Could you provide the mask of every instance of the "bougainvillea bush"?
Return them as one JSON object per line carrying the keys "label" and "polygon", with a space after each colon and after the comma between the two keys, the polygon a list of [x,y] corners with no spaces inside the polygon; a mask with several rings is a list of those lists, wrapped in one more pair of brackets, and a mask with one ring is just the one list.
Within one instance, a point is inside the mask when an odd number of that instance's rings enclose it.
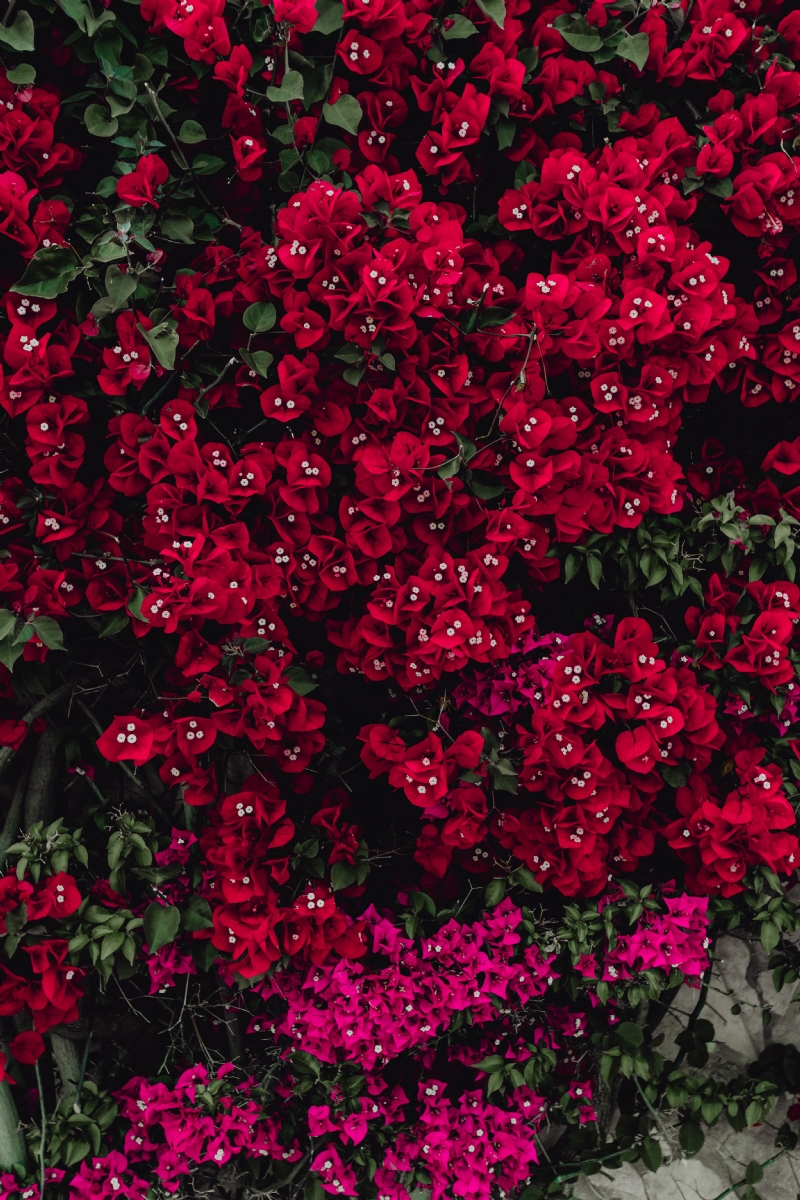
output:
{"label": "bougainvillea bush", "polygon": [[[166,1196],[484,1200],[568,1198],[582,1175],[698,1154],[711,1127],[773,1124],[776,1158],[796,1147],[800,1053],[780,1045],[735,1072],[714,1069],[713,959],[720,936],[741,938],[781,990],[797,983],[800,585],[795,579],[800,507],[800,289],[795,261],[800,225],[800,4],[788,0],[317,0],[10,0],[0,20],[0,407],[0,1033],[0,1193],[15,1200],[154,1200]],[[753,1200],[764,1165],[754,1160],[742,1185]],[[684,1015],[677,1041],[663,1033],[676,1003]]]}

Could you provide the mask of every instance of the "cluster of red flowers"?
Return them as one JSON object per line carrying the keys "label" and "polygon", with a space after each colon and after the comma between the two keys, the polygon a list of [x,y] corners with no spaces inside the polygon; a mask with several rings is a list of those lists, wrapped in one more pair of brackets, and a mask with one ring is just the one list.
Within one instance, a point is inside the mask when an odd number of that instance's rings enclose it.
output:
{"label": "cluster of red flowers", "polygon": [[[688,667],[665,663],[646,621],[626,617],[617,626],[612,647],[591,633],[530,640],[529,650],[481,678],[479,686],[463,685],[458,692],[467,720],[516,711],[516,724],[501,731],[503,752],[521,752],[520,786],[539,801],[521,810],[513,804],[497,808],[489,820],[484,788],[471,783],[456,784],[458,767],[474,773],[479,764],[484,740],[479,732],[463,733],[445,750],[436,733],[409,747],[385,725],[366,727],[362,757],[373,773],[389,770],[389,781],[430,817],[445,818],[443,825],[424,825],[415,855],[426,870],[441,879],[448,872],[454,853],[467,870],[487,871],[496,857],[486,846],[489,833],[542,881],[553,884],[566,894],[597,894],[614,872],[630,871],[652,854],[660,822],[654,806],[665,782],[660,768],[686,765],[702,773],[725,738],[716,718],[716,701]],[[522,704],[533,712],[520,722]],[[480,770],[485,778],[490,766],[485,761]]]}
{"label": "cluster of red flowers", "polygon": [[[25,948],[30,956],[30,976],[20,976],[1,963],[2,977],[0,984],[0,1015],[7,1017],[25,1012],[33,1022],[34,1030],[40,1034],[45,1033],[54,1026],[76,1020],[78,1016],[78,1002],[83,994],[82,982],[86,972],[67,961],[68,942],[57,938],[47,938]],[[7,932],[5,924],[5,915],[24,903],[29,921],[51,918],[63,919],[77,911],[83,899],[73,877],[62,871],[47,877],[35,885],[26,879],[19,880],[14,873],[0,879],[0,910],[3,933]]]}
{"label": "cluster of red flowers", "polygon": [[250,788],[225,797],[217,807],[201,841],[207,863],[214,873],[207,879],[207,895],[215,900],[211,940],[216,949],[230,958],[232,968],[245,978],[264,975],[284,954],[299,955],[321,964],[332,954],[349,959],[361,957],[366,951],[363,921],[355,922],[339,909],[328,885],[311,883],[289,908],[278,908],[277,889],[290,879],[288,856],[275,856],[295,837],[295,825],[285,814],[286,805],[274,784],[255,775],[248,781]]}

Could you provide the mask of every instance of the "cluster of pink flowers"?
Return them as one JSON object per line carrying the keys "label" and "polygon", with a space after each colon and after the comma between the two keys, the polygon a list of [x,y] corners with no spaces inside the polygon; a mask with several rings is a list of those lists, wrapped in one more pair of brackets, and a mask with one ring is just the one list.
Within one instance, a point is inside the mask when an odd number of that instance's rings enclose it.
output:
{"label": "cluster of pink flowers", "polygon": [[[232,1063],[220,1067],[212,1081],[205,1065],[196,1065],[183,1072],[172,1088],[160,1083],[152,1084],[142,1077],[134,1077],[116,1095],[122,1116],[129,1124],[125,1134],[124,1155],[108,1156],[101,1168],[108,1171],[112,1156],[120,1175],[127,1162],[134,1168],[146,1165],[167,1192],[178,1192],[183,1178],[191,1176],[193,1164],[212,1163],[220,1166],[239,1154],[248,1158],[268,1156],[292,1163],[302,1156],[298,1143],[285,1147],[278,1142],[279,1127],[274,1120],[265,1120],[261,1106],[250,1095],[255,1081],[233,1085],[227,1078],[235,1069]],[[88,1179],[94,1179],[89,1168],[83,1165]],[[86,1192],[87,1197],[107,1193]]]}
{"label": "cluster of pink flowers", "polygon": [[398,1055],[430,1044],[449,1026],[453,1013],[468,1010],[474,1025],[488,1024],[497,1018],[496,1000],[520,1010],[531,999],[542,996],[558,975],[551,966],[555,956],[543,956],[534,944],[518,955],[522,914],[508,899],[481,920],[465,926],[451,919],[419,947],[402,934],[398,926],[371,907],[362,915],[372,939],[372,952],[389,958],[386,966],[374,971],[361,963],[343,961],[276,973],[259,987],[265,999],[276,997],[289,1005],[283,1017],[270,1020],[260,1016],[251,1021],[251,1029],[282,1035],[323,1062],[358,1061],[371,1073]]}

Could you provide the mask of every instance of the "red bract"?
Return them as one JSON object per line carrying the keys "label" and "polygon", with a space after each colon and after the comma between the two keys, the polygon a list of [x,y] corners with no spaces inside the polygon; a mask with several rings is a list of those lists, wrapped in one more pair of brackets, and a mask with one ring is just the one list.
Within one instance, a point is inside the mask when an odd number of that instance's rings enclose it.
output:
{"label": "red bract", "polygon": [[149,203],[155,208],[159,207],[156,197],[157,191],[169,178],[169,167],[158,155],[152,154],[141,158],[133,171],[119,179],[116,186],[117,194],[125,203],[137,208]]}

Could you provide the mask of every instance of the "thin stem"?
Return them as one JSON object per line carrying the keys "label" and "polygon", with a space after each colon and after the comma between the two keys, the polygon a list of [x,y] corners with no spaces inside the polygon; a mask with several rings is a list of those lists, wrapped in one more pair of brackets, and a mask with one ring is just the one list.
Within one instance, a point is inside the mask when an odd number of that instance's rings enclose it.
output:
{"label": "thin stem", "polygon": [[[156,92],[152,88],[149,83],[145,83],[145,89],[158,119],[163,126],[173,146],[173,153],[180,167],[184,170],[193,174],[192,168],[189,164],[177,139],[160,109]],[[197,180],[193,178],[194,185],[207,206],[221,219],[220,212],[206,195]]]}
{"label": "thin stem", "polygon": [[195,407],[205,396],[212,389],[219,384],[231,366],[235,364],[239,361],[236,357],[232,357],[225,364],[211,383],[204,387],[199,393],[195,402]]}
{"label": "thin stem", "polygon": [[74,1113],[81,1113],[81,1095],[87,1069],[89,1053],[93,1034],[93,1032],[90,1028],[87,1035],[77,1087],[76,1097],[73,1106]]}
{"label": "thin stem", "polygon": [[47,1117],[44,1097],[44,1093],[40,1069],[38,1060],[34,1063],[39,1096],[42,1126],[39,1153],[40,1183],[40,1197],[44,1200],[45,1190],[45,1156],[47,1125]]}

